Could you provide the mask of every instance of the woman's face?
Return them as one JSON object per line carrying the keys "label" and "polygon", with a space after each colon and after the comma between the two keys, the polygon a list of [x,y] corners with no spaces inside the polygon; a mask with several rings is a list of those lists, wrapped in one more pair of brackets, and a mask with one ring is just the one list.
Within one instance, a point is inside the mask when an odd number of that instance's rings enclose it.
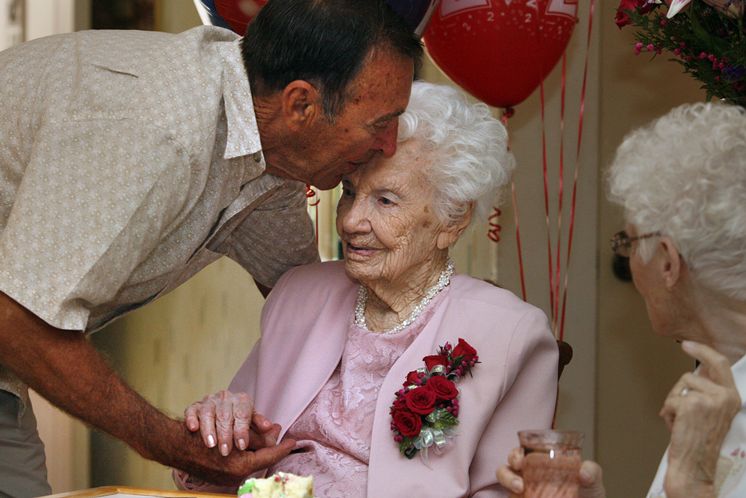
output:
{"label": "woman's face", "polygon": [[[639,248],[640,240],[632,242],[630,249],[630,268],[633,278],[634,285],[645,302],[647,313],[653,329],[658,334],[664,336],[674,336],[680,328],[678,324],[682,315],[682,311],[674,294],[667,289],[662,267],[665,263],[663,256],[658,245],[658,239],[650,242],[656,245],[656,249],[650,261],[645,262],[639,254]],[[630,237],[638,236],[638,231],[634,225],[628,224],[625,230]]]}
{"label": "woman's face", "polygon": [[449,238],[449,232],[434,214],[432,206],[434,191],[427,177],[432,152],[424,152],[416,139],[401,143],[394,157],[378,159],[342,178],[343,192],[337,207],[337,231],[342,240],[346,271],[352,277],[367,285],[384,282],[392,286],[405,281],[441,250],[446,249],[454,239]]}

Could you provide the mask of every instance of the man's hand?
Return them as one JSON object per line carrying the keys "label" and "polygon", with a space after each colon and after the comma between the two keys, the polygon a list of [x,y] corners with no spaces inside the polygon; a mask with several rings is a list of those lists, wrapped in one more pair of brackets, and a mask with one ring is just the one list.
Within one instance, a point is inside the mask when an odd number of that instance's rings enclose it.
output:
{"label": "man's hand", "polygon": [[731,422],[741,407],[741,402],[727,358],[708,346],[690,341],[684,341],[681,348],[688,354],[701,362],[698,373],[685,373],[674,386],[667,397],[660,414],[671,432],[671,440],[668,452],[668,466],[664,483],[667,496],[671,498],[690,496],[713,497],[717,495],[714,485],[716,469],[722,443],[730,428]]}
{"label": "man's hand", "polygon": [[227,457],[221,456],[217,450],[206,448],[198,435],[191,433],[183,422],[167,417],[132,390],[107,364],[103,358],[90,344],[81,332],[61,330],[51,327],[0,291],[0,363],[14,373],[28,385],[55,405],[77,418],[122,440],[144,457],[187,472],[192,475],[217,484],[235,485],[241,482],[247,475],[276,463],[293,449],[295,442],[291,440],[256,451],[234,452]]}

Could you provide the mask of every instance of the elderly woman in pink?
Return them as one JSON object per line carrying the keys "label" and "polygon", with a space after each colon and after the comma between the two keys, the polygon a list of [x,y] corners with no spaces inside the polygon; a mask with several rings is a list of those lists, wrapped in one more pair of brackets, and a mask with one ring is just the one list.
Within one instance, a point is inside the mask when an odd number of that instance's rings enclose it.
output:
{"label": "elderly woman in pink", "polygon": [[[282,426],[264,434],[266,440],[294,439],[297,449],[269,470],[314,476],[316,497],[507,497],[493,470],[507,455],[520,428],[549,428],[555,404],[557,373],[557,347],[543,313],[507,291],[477,279],[456,273],[448,251],[470,224],[474,214],[485,215],[496,200],[497,191],[508,182],[512,168],[505,130],[484,104],[470,104],[460,92],[448,87],[415,81],[408,110],[400,117],[398,152],[390,159],[380,158],[343,178],[343,192],[337,208],[337,229],[343,245],[344,260],[298,267],[286,273],[271,293],[262,313],[262,335],[228,389],[187,408],[186,423],[190,430],[201,430],[205,443],[226,454],[234,447],[247,448],[251,407],[267,419],[254,415],[266,432],[268,419]],[[177,483],[189,489],[218,490],[177,473]]]}

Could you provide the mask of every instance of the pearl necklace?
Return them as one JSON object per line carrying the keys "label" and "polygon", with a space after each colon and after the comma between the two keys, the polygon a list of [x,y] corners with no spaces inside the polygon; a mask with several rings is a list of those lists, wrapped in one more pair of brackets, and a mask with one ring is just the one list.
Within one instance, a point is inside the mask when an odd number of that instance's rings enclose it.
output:
{"label": "pearl necklace", "polygon": [[[440,275],[436,284],[427,290],[424,297],[421,300],[414,308],[410,315],[403,321],[392,328],[380,333],[385,334],[394,334],[401,331],[413,323],[428,305],[430,301],[450,283],[450,278],[454,271],[454,265],[452,260],[448,257],[446,267]],[[365,312],[368,296],[368,289],[363,285],[359,285],[358,294],[355,309],[355,316],[354,321],[356,325],[364,329],[369,330],[366,323]]]}

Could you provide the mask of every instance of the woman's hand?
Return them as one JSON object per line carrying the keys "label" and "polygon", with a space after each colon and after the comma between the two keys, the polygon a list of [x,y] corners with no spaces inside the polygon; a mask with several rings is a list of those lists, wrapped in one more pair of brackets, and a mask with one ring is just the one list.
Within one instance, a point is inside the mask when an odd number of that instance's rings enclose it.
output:
{"label": "woman's hand", "polygon": [[687,354],[700,361],[701,365],[697,373],[685,373],[674,386],[667,397],[660,413],[671,432],[671,440],[668,453],[668,467],[664,483],[664,487],[669,498],[689,496],[708,497],[717,495],[713,485],[721,447],[733,419],[740,409],[742,402],[738,393],[727,358],[708,346],[690,341],[683,341],[682,348]]}
{"label": "woman's hand", "polygon": [[202,401],[194,403],[185,409],[185,422],[189,430],[193,432],[200,430],[202,438],[206,446],[212,448],[218,445],[220,453],[224,456],[229,455],[234,446],[241,450],[262,448],[276,445],[280,430],[280,426],[272,423],[261,414],[254,412],[253,401],[247,393],[234,393],[224,390],[217,393],[206,396]]}
{"label": "woman's hand", "polygon": [[[497,473],[497,478],[500,484],[511,492],[511,497],[521,497],[524,489],[524,484],[520,474],[523,466],[524,453],[522,448],[518,447],[513,449],[508,456],[508,465],[504,465],[498,468]],[[578,476],[580,485],[579,492],[579,498],[605,498],[606,495],[602,480],[602,469],[596,462],[590,461],[584,461],[581,465]]]}

